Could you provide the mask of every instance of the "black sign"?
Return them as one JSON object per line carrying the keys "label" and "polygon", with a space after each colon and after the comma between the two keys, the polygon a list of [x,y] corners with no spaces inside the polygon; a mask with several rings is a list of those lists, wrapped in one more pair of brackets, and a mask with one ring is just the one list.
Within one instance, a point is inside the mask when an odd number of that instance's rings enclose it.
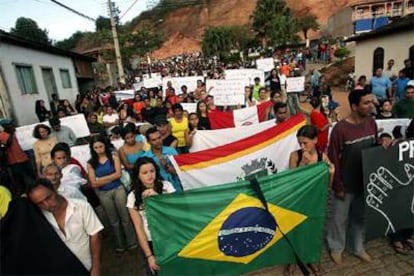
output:
{"label": "black sign", "polygon": [[414,226],[414,139],[403,141],[386,149],[379,147],[363,150],[364,192],[366,223],[366,233],[367,239],[383,236],[401,229],[409,228]]}

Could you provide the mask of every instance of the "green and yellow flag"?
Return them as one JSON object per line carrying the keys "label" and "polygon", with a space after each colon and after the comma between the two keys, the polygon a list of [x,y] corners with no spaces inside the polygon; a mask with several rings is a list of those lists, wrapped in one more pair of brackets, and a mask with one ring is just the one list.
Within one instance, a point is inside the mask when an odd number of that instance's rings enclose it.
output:
{"label": "green and yellow flag", "polygon": [[246,181],[191,190],[181,194],[173,194],[151,197],[145,201],[146,211],[157,261],[161,268],[160,275],[236,275],[271,266],[296,262],[293,251],[280,231],[288,237],[297,253],[304,263],[314,263],[319,261],[322,247],[328,182],[328,171],[325,162],[314,165],[287,171],[258,179],[259,184],[267,203],[267,210],[254,192],[250,183]]}

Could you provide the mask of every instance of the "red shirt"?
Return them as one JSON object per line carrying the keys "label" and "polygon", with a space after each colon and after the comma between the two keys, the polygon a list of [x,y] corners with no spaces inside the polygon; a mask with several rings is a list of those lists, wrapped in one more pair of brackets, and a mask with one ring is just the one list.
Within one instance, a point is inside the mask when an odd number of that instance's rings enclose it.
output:
{"label": "red shirt", "polygon": [[[25,162],[29,160],[26,154],[21,147],[16,137],[16,135],[13,135],[10,146],[8,148],[7,154],[8,160],[8,164],[11,165]],[[8,134],[8,133],[4,131],[0,133],[0,142],[4,144],[6,143],[9,138],[10,134]]]}
{"label": "red shirt", "polygon": [[329,122],[325,116],[319,111],[312,110],[311,115],[310,114],[311,124],[314,126],[318,129],[318,145],[319,149],[321,152],[325,152],[327,148],[328,142],[329,127],[328,129],[327,127],[324,131],[320,130],[329,123]]}

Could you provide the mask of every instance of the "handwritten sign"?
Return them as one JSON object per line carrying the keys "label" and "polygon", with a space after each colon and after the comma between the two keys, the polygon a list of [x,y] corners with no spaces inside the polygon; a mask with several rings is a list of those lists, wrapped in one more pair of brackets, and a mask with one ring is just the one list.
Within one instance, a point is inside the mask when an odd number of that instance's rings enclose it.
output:
{"label": "handwritten sign", "polygon": [[194,92],[197,87],[197,81],[200,80],[204,83],[204,77],[202,76],[192,76],[188,77],[173,77],[175,78],[167,77],[162,79],[162,82],[163,94],[165,98],[165,92],[167,88],[167,81],[171,81],[172,86],[175,90],[176,95],[177,95],[181,94],[181,86],[186,85],[188,89],[188,92]]}
{"label": "handwritten sign", "polygon": [[299,77],[295,77],[287,78],[286,82],[287,84],[286,92],[296,92],[296,93],[304,91],[305,85],[305,77],[303,76]]}
{"label": "handwritten sign", "polygon": [[236,79],[238,80],[247,78],[249,80],[249,84],[253,85],[254,84],[254,80],[256,77],[260,78],[260,85],[263,86],[265,85],[265,77],[264,72],[263,70],[253,69],[231,69],[229,70],[225,70],[225,79],[228,80],[232,80]]}
{"label": "handwritten sign", "polygon": [[214,104],[219,106],[234,105],[239,105],[237,104],[243,105],[245,102],[244,87],[249,85],[249,78],[244,78],[242,79],[219,80],[213,79],[215,80],[207,80],[206,85],[207,90],[210,95],[214,96]]}
{"label": "handwritten sign", "polygon": [[181,103],[182,106],[184,110],[185,110],[189,113],[191,113],[196,112],[197,108],[197,104],[195,103]]}
{"label": "handwritten sign", "polygon": [[159,75],[152,75],[152,78],[144,78],[143,81],[143,87],[148,88],[154,88],[158,87],[162,85],[162,77]]}
{"label": "handwritten sign", "polygon": [[[69,127],[73,130],[77,138],[89,137],[90,133],[87,123],[83,114],[78,114],[71,116],[66,117],[59,119],[61,120],[61,124]],[[28,150],[32,149],[33,144],[38,140],[33,137],[33,131],[36,125],[41,124],[37,123],[35,124],[27,125],[16,128],[16,136],[23,150]],[[41,123],[46,125],[50,126],[47,121]]]}
{"label": "handwritten sign", "polygon": [[274,62],[273,58],[267,58],[263,59],[257,59],[256,61],[256,65],[257,69],[263,70],[265,72],[270,72],[275,66],[274,67]]}

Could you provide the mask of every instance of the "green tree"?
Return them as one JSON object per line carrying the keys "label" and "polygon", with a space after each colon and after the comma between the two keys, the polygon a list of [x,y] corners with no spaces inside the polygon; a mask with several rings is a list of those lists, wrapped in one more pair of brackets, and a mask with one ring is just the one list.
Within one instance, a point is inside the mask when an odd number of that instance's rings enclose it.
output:
{"label": "green tree", "polygon": [[251,17],[252,21],[252,29],[256,32],[257,36],[262,42],[266,42],[275,45],[280,45],[288,43],[286,42],[292,43],[296,40],[297,26],[294,21],[294,16],[284,0],[259,0],[255,9]]}
{"label": "green tree", "polygon": [[10,30],[10,33],[30,40],[46,44],[51,44],[51,41],[48,36],[48,31],[45,29],[42,30],[38,25],[37,22],[29,18],[21,17],[20,17],[16,20],[15,25],[15,27]]}
{"label": "green tree", "polygon": [[246,48],[251,42],[253,36],[251,32],[247,26],[238,25],[234,26],[226,26],[210,27],[205,29],[203,34],[202,41],[202,49],[204,54],[208,56],[212,55],[216,55],[218,56],[227,54],[233,49],[242,50]]}
{"label": "green tree", "polygon": [[77,31],[68,38],[57,42],[55,43],[55,47],[57,47],[66,50],[70,50],[76,47],[78,43],[85,35],[85,33],[78,31]]}
{"label": "green tree", "polygon": [[149,53],[159,48],[163,42],[163,36],[158,32],[152,32],[147,26],[143,26],[134,33],[127,34],[120,36],[121,54],[124,60],[127,61],[133,56],[144,56]]}
{"label": "green tree", "polygon": [[309,14],[308,14],[297,19],[297,23],[298,29],[302,31],[305,39],[308,39],[308,31],[311,30],[315,31],[319,30],[320,26],[315,15]]}
{"label": "green tree", "polygon": [[103,30],[109,30],[111,29],[111,25],[110,18],[105,17],[101,16],[100,16],[96,19],[95,23],[95,27],[97,32]]}

